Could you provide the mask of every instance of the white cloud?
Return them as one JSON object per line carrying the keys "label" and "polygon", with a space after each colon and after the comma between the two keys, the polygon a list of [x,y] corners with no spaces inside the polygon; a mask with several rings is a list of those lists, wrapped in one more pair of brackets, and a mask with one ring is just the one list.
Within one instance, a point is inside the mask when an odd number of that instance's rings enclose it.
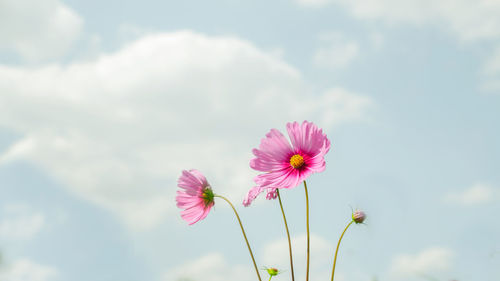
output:
{"label": "white cloud", "polygon": [[499,191],[490,185],[481,183],[477,183],[467,189],[461,191],[451,192],[446,195],[445,198],[446,201],[460,204],[465,205],[475,205],[487,203],[497,200],[499,197]]}
{"label": "white cloud", "polygon": [[317,49],[314,54],[313,61],[315,65],[320,66],[332,68],[336,69],[345,67],[351,63],[359,54],[359,47],[358,43],[350,40],[346,40],[342,34],[338,33],[330,33],[322,35],[322,46]]}
{"label": "white cloud", "polygon": [[33,237],[41,231],[45,224],[45,216],[41,213],[32,211],[27,205],[11,205],[5,205],[2,211],[2,216],[0,220],[0,239],[16,240],[21,239],[29,239]]}
{"label": "white cloud", "polygon": [[0,280],[5,281],[50,281],[55,279],[58,275],[58,270],[52,267],[38,264],[28,259],[20,259],[11,264],[5,266],[1,268],[0,273]]}
{"label": "white cloud", "polygon": [[[306,7],[320,7],[328,5],[334,5],[343,7],[354,17],[360,20],[371,22],[380,22],[390,27],[406,25],[421,26],[436,28],[449,32],[463,42],[475,42],[483,40],[500,40],[500,1],[496,0],[442,0],[438,1],[428,0],[295,0],[299,4]],[[358,46],[353,42],[329,48],[324,47],[318,50],[315,56],[315,62],[331,62],[330,65],[341,65],[349,63],[358,54]],[[500,92],[500,51],[497,51],[485,65],[484,81],[480,84],[484,91]]]}
{"label": "white cloud", "polygon": [[367,116],[367,112],[371,109],[375,107],[375,105],[372,99],[368,97],[353,94],[353,93],[341,88],[332,88],[325,91],[320,97],[307,100],[305,100],[299,104],[295,105],[295,111],[302,116],[310,116],[319,111],[322,113],[318,118],[319,123],[323,124],[326,128],[354,120],[361,120],[368,121]]}
{"label": "white cloud", "polygon": [[[328,280],[331,273],[331,265],[333,258],[334,245],[322,237],[313,233],[310,240],[311,244],[310,276],[311,280]],[[290,274],[288,240],[285,238],[272,242],[265,246],[263,256],[264,265],[268,267],[275,267],[279,269],[283,269],[287,272],[282,273],[288,278]],[[305,279],[306,258],[306,235],[304,234],[298,236],[292,237],[292,249],[294,260],[294,272],[296,280],[301,280]]]}
{"label": "white cloud", "polygon": [[83,25],[83,20],[76,12],[58,0],[40,0],[36,1],[22,0],[0,0],[0,45],[7,49],[15,51],[27,60],[36,61],[57,57],[62,55],[72,45],[79,35]]}
{"label": "white cloud", "polygon": [[[250,264],[246,266],[240,265],[231,265],[221,253],[212,253],[182,265],[175,268],[166,273],[163,280],[166,281],[232,281],[236,280],[241,281],[250,281],[256,279],[256,272]],[[261,276],[265,276],[263,271],[261,271]]]}
{"label": "white cloud", "polygon": [[114,53],[100,56],[94,61],[77,62],[64,66],[54,64],[36,68],[29,68],[0,66],[0,123],[24,136],[0,156],[0,164],[18,160],[29,161],[38,165],[72,192],[119,215],[133,229],[146,229],[163,221],[173,208],[176,180],[182,169],[197,168],[204,173],[217,191],[239,200],[252,185],[253,172],[248,168],[251,150],[271,127],[284,126],[288,121],[309,119],[316,122],[328,132],[330,127],[348,121],[365,118],[367,109],[373,104],[371,99],[337,88],[318,94],[309,93],[307,83],[303,81],[299,72],[280,58],[260,50],[247,41],[230,37],[210,37],[189,31],[144,36]]}
{"label": "white cloud", "polygon": [[426,249],[415,255],[405,254],[400,255],[394,258],[391,264],[391,274],[400,277],[412,277],[418,275],[434,274],[447,271],[451,269],[454,256],[454,252],[446,248],[435,247]]}
{"label": "white cloud", "polygon": [[348,10],[354,17],[364,20],[377,20],[391,25],[395,25],[399,23],[405,23],[419,26],[426,25],[433,25],[441,27],[450,31],[455,34],[462,40],[468,41],[472,40],[492,38],[498,38],[500,34],[500,1],[494,0],[444,0],[440,1],[424,0],[296,0],[300,5],[315,7],[331,4],[342,6]]}

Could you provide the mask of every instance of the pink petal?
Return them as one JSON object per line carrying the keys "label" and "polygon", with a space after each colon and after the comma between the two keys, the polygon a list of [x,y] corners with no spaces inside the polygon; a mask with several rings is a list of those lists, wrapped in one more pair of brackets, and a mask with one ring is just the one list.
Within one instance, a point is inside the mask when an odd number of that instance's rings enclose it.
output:
{"label": "pink petal", "polygon": [[213,204],[210,206],[205,207],[205,208],[202,215],[198,220],[199,221],[205,219],[210,211],[210,210],[213,205]]}
{"label": "pink petal", "polygon": [[255,177],[254,181],[259,185],[266,188],[292,188],[296,186],[301,182],[299,177],[300,171],[290,167],[289,168],[279,171],[261,174]]}
{"label": "pink petal", "polygon": [[254,149],[253,153],[257,157],[251,160],[250,165],[252,168],[260,171],[264,171],[268,172],[279,168],[282,163],[286,163],[293,152],[291,146],[282,133],[275,129],[271,129],[269,133],[266,134],[266,138],[262,139],[258,149]]}
{"label": "pink petal", "polygon": [[185,210],[181,212],[181,217],[189,223],[190,225],[193,224],[198,221],[197,218],[199,218],[201,215],[204,209],[204,208],[203,204],[199,204],[197,205],[192,207]]}
{"label": "pink petal", "polygon": [[312,157],[318,154],[326,154],[329,150],[330,146],[330,142],[325,134],[312,122],[304,121],[300,126],[298,122],[288,123],[287,126],[287,131],[291,141],[293,147],[295,152],[301,151],[311,156]]}
{"label": "pink petal", "polygon": [[195,190],[200,190],[204,188],[206,186],[208,186],[208,182],[207,182],[205,177],[198,171],[193,169],[194,170],[186,171],[187,170],[182,171],[182,175],[181,176],[178,180],[178,186],[184,189],[189,192],[193,192]]}
{"label": "pink petal", "polygon": [[188,223],[191,225],[201,220],[207,216],[210,209],[210,207],[204,206],[203,208],[199,209],[198,215],[195,217],[193,219],[191,223]]}
{"label": "pink petal", "polygon": [[195,169],[192,169],[188,171],[197,178],[200,183],[204,186],[208,186],[209,185],[208,182],[203,174],[199,171]]}
{"label": "pink petal", "polygon": [[[254,169],[259,171],[268,172],[278,170],[290,165],[286,160],[290,157],[286,157],[283,159],[278,160],[271,155],[265,152],[253,148],[253,153],[257,158],[252,159],[250,163],[250,167]],[[291,150],[290,152],[287,154],[291,154]]]}
{"label": "pink petal", "polygon": [[314,172],[321,172],[325,170],[326,165],[323,154],[318,154],[317,156],[309,159],[308,160],[306,164],[307,169],[311,170]]}
{"label": "pink petal", "polygon": [[263,188],[259,186],[257,186],[250,189],[245,198],[243,201],[243,205],[246,207],[248,207],[256,198],[263,190]]}
{"label": "pink petal", "polygon": [[187,209],[196,205],[204,201],[200,198],[194,198],[194,201],[193,198],[187,199],[189,198],[177,196],[176,199],[177,203],[177,207],[184,209]]}

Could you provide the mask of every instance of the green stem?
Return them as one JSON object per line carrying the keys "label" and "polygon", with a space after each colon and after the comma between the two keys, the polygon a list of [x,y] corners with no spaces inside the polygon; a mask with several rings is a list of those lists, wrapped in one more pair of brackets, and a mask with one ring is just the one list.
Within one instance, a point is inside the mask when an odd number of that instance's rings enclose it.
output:
{"label": "green stem", "polygon": [[271,280],[273,276],[271,274],[270,277],[268,281],[270,281]]}
{"label": "green stem", "polygon": [[334,279],[335,268],[336,266],[337,256],[340,244],[343,237],[347,230],[354,221],[352,220],[345,228],[341,235],[339,239],[335,253],[333,265],[331,279],[331,281],[335,280]]}
{"label": "green stem", "polygon": [[289,231],[289,229],[287,225],[287,222],[284,210],[282,203],[281,197],[280,196],[279,189],[276,189],[282,214],[285,226],[287,236],[288,240],[289,252],[290,257],[290,261],[291,271],[292,281],[294,281],[294,274],[293,259],[291,241]]}
{"label": "green stem", "polygon": [[304,183],[306,202],[306,218],[307,226],[306,225],[307,232],[307,255],[306,274],[306,281],[310,280],[309,279],[309,274],[310,254],[310,239],[309,220],[309,208],[308,191],[306,182],[304,179]]}
{"label": "green stem", "polygon": [[259,281],[263,281],[262,280],[257,267],[254,256],[252,251],[248,240],[244,229],[240,218],[235,208],[231,202],[226,198],[220,195],[214,195],[214,197],[218,197],[224,200],[230,205],[234,212],[239,223],[241,229],[248,248],[249,252],[251,256],[254,267],[259,280]]}

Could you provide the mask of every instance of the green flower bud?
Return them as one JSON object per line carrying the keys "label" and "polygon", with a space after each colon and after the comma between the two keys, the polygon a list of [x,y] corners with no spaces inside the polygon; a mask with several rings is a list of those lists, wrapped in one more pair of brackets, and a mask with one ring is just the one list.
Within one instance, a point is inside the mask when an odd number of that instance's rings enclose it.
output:
{"label": "green flower bud", "polygon": [[279,274],[279,270],[275,268],[268,268],[266,269],[269,275],[271,276],[275,276]]}

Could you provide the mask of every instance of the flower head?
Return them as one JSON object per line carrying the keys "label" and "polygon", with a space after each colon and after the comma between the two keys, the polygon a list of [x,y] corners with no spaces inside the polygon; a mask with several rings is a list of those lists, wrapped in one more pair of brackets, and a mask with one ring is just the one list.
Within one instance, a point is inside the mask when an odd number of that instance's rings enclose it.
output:
{"label": "flower head", "polygon": [[181,213],[181,217],[191,225],[205,218],[214,204],[214,194],[211,188],[203,174],[197,170],[192,169],[188,171],[184,170],[178,180],[178,186],[182,189],[177,191],[176,202],[177,200],[177,207],[184,209]]}
{"label": "flower head", "polygon": [[311,122],[305,121],[301,124],[295,122],[287,124],[287,130],[291,145],[281,132],[275,129],[271,129],[262,140],[258,149],[253,149],[253,153],[256,157],[250,161],[250,167],[263,173],[253,178],[257,185],[249,193],[258,194],[266,189],[287,188],[292,188],[298,185],[313,173],[318,172],[322,172],[325,168],[325,162],[324,157],[330,148],[330,142],[321,129]]}
{"label": "flower head", "polygon": [[357,210],[352,213],[352,220],[357,224],[363,223],[366,218],[366,214],[364,212],[360,210]]}
{"label": "flower head", "polygon": [[270,276],[275,276],[279,274],[279,270],[276,268],[266,268],[267,271]]}
{"label": "flower head", "polygon": [[271,268],[265,267],[264,266],[263,270],[266,270],[270,277],[269,281],[270,279],[271,281],[271,278],[277,275],[282,273],[283,271],[278,269],[274,267],[269,267]]}

